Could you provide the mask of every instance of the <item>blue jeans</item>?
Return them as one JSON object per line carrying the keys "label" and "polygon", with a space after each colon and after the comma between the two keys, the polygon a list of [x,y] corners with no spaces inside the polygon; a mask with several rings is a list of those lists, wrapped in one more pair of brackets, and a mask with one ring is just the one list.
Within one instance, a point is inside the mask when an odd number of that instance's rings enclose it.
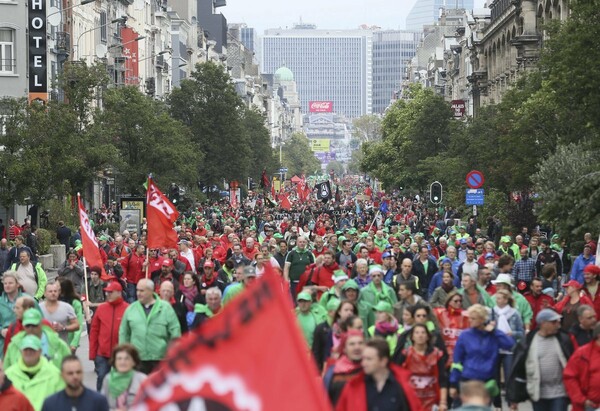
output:
{"label": "blue jeans", "polygon": [[290,292],[293,304],[294,304],[295,307],[297,304],[296,300],[297,292],[297,288],[299,281],[294,281],[290,280]]}
{"label": "blue jeans", "polygon": [[97,374],[97,391],[101,391],[103,381],[105,377],[110,371],[109,358],[105,357],[97,356],[94,361],[95,367],[95,371]]}
{"label": "blue jeans", "polygon": [[128,283],[127,284],[126,291],[127,299],[126,297],[127,302],[131,304],[131,303],[135,302],[137,298],[136,289],[136,284]]}
{"label": "blue jeans", "polygon": [[557,397],[559,398],[547,399],[541,399],[535,402],[532,401],[533,409],[535,411],[567,411],[568,405],[568,397]]}

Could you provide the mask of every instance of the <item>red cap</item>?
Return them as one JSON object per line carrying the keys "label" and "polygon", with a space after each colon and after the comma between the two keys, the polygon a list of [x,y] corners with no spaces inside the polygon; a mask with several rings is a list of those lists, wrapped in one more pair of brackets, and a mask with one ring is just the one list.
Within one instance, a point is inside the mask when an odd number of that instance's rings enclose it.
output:
{"label": "red cap", "polygon": [[173,262],[172,259],[168,258],[166,259],[164,259],[161,264],[163,266],[173,266]]}
{"label": "red cap", "polygon": [[118,281],[111,281],[104,289],[104,291],[107,292],[117,291],[122,292],[123,290],[122,286],[121,285]]}
{"label": "red cap", "polygon": [[219,241],[219,242],[221,241],[220,237],[214,236],[216,237],[212,237],[211,240],[214,241]]}
{"label": "red cap", "polygon": [[590,273],[594,275],[600,275],[600,267],[594,264],[589,264],[584,268],[583,272],[586,273]]}
{"label": "red cap", "polygon": [[214,267],[214,263],[212,261],[208,260],[206,261],[205,262],[203,266],[206,267]]}
{"label": "red cap", "polygon": [[565,288],[572,286],[578,289],[580,289],[582,288],[582,284],[581,284],[575,280],[571,280],[561,286]]}
{"label": "red cap", "polygon": [[160,253],[163,254],[165,254],[169,252],[168,248],[164,247],[160,249]]}

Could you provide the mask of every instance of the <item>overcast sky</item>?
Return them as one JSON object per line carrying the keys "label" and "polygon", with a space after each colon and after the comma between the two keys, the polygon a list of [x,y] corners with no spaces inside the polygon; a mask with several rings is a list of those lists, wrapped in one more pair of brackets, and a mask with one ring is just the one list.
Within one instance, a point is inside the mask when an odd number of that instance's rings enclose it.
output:
{"label": "overcast sky", "polygon": [[[267,28],[290,27],[302,19],[303,22],[316,24],[318,28],[345,29],[355,28],[362,24],[379,26],[385,29],[404,29],[406,17],[416,0],[227,0],[227,6],[219,9],[227,19],[228,23],[244,23],[259,30],[260,35]],[[484,0],[475,0],[475,7],[483,7]]]}

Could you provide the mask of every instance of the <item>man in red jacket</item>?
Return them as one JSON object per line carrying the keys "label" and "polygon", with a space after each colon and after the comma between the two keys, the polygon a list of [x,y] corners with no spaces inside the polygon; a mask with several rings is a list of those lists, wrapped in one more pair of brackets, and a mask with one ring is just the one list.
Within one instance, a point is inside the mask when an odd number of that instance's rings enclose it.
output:
{"label": "man in red jacket", "polygon": [[594,264],[590,264],[585,267],[583,272],[584,284],[583,291],[588,298],[593,302],[593,306],[597,317],[600,318],[600,267]]}
{"label": "man in red jacket", "polygon": [[568,361],[563,373],[563,379],[566,390],[572,404],[572,411],[582,411],[600,408],[600,384],[597,383],[600,379],[600,324],[597,324],[593,333],[593,340],[589,343],[578,348]]}
{"label": "man in red jacket", "polygon": [[89,339],[89,359],[94,361],[97,378],[97,390],[100,391],[104,377],[110,370],[109,360],[113,349],[118,344],[119,334],[119,329],[123,315],[128,305],[122,298],[123,287],[117,281],[113,281],[104,289],[107,302],[101,304],[97,309],[92,321]]}
{"label": "man in red jacket", "polygon": [[335,255],[332,250],[327,250],[322,254],[323,262],[322,266],[317,269],[313,275],[311,280],[318,290],[318,294],[317,298],[320,298],[322,293],[327,291],[334,286],[334,282],[333,277],[334,272],[339,269],[339,265],[335,261]]}
{"label": "man in red jacket", "polygon": [[530,292],[524,294],[526,299],[529,303],[533,311],[533,315],[530,327],[531,330],[535,329],[537,325],[535,320],[538,312],[546,308],[552,308],[554,305],[554,299],[546,294],[542,293],[542,281],[538,278],[534,278],[530,284]]}
{"label": "man in red jacket", "polygon": [[376,338],[367,342],[363,352],[361,364],[363,371],[347,383],[336,406],[336,411],[364,411],[378,409],[389,409],[389,404],[395,404],[395,409],[400,410],[422,411],[424,410],[409,381],[410,373],[406,370],[390,363],[390,354],[388,342],[380,338]]}

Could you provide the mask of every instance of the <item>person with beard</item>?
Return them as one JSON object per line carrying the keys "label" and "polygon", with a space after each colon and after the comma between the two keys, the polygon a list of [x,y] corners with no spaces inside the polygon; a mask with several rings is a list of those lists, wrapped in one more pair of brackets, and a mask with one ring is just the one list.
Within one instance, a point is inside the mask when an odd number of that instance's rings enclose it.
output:
{"label": "person with beard", "polygon": [[119,327],[124,313],[129,304],[122,299],[122,293],[123,289],[119,282],[112,281],[108,284],[104,290],[106,297],[106,302],[99,305],[92,319],[89,337],[89,359],[94,362],[95,368],[97,375],[97,390],[101,389],[104,378],[108,373],[110,369],[109,360],[114,347],[118,345]]}
{"label": "person with beard", "polygon": [[323,381],[332,404],[335,407],[343,389],[347,382],[362,371],[361,363],[365,340],[362,331],[351,329],[342,335],[340,345],[339,344],[341,356],[331,365],[327,369],[323,377]]}

